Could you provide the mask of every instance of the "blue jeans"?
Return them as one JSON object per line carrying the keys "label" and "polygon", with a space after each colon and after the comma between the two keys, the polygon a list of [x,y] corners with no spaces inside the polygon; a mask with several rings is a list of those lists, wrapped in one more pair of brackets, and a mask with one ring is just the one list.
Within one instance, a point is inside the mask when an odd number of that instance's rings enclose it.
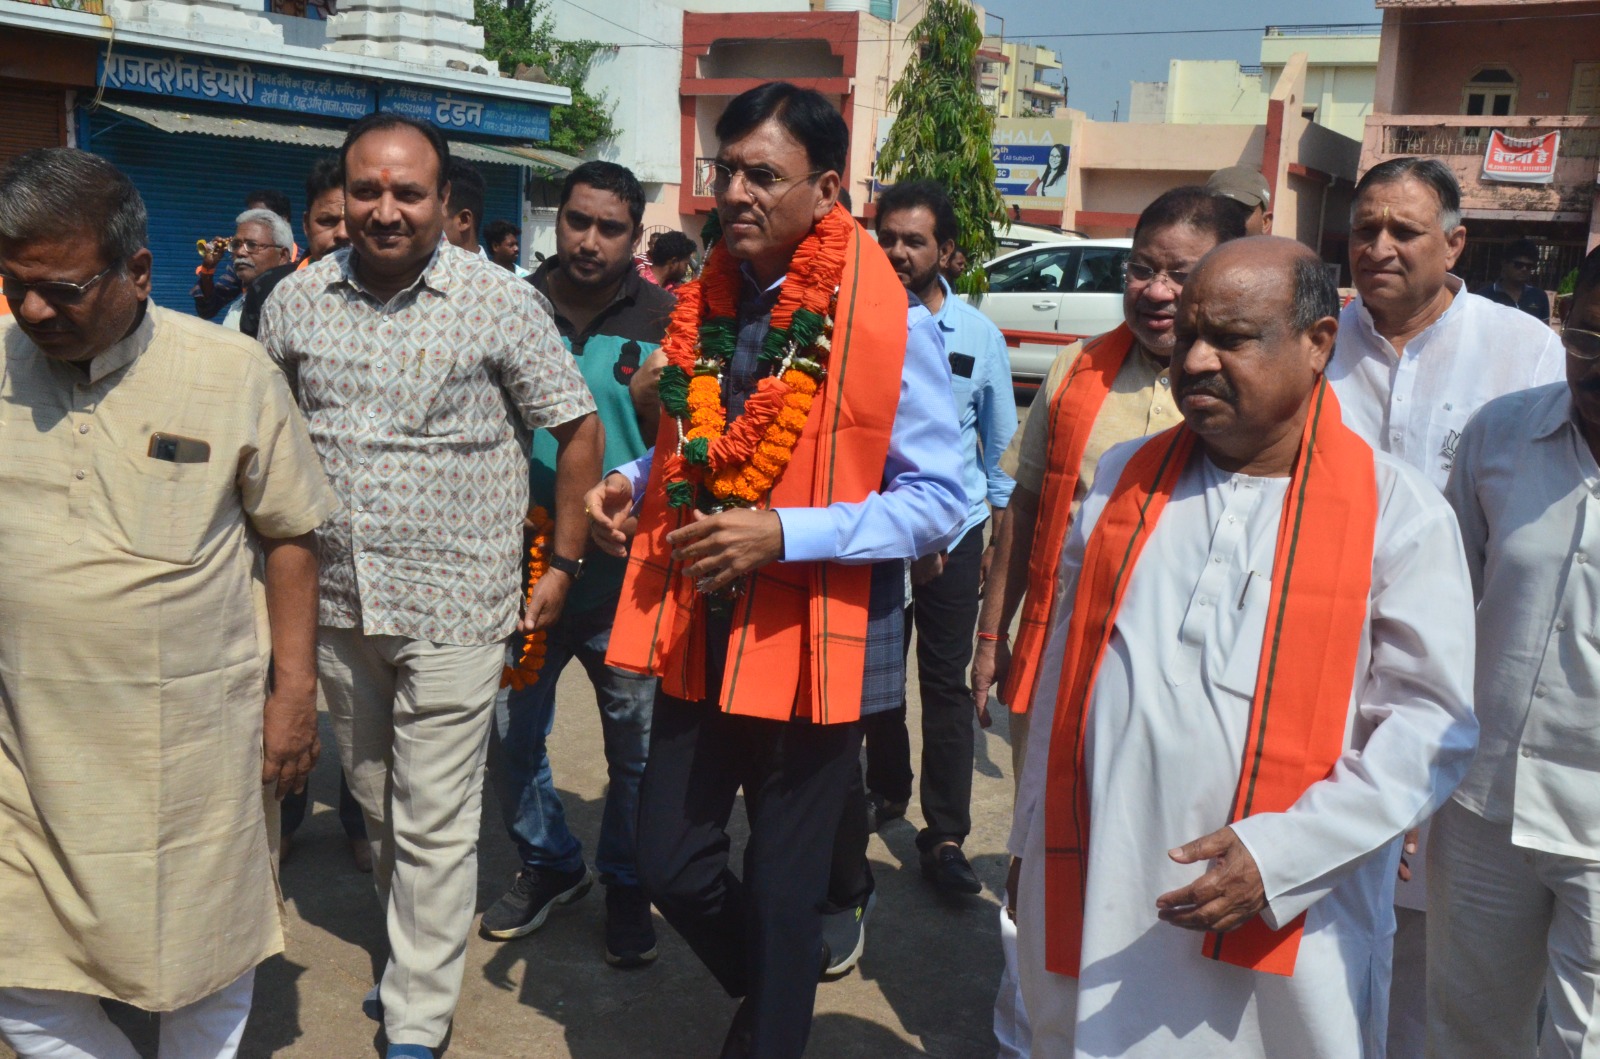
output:
{"label": "blue jeans", "polygon": [[[562,804],[554,786],[545,742],[553,726],[557,683],[562,670],[574,657],[583,665],[595,689],[600,714],[609,782],[595,864],[603,883],[638,886],[636,863],[636,826],[640,782],[647,755],[656,681],[604,665],[615,608],[605,604],[582,613],[566,613],[547,631],[545,664],[535,685],[497,698],[494,731],[499,753],[495,784],[509,832],[526,867],[571,873],[584,865],[582,845],[568,828]],[[520,638],[513,638],[513,649],[520,647]]]}

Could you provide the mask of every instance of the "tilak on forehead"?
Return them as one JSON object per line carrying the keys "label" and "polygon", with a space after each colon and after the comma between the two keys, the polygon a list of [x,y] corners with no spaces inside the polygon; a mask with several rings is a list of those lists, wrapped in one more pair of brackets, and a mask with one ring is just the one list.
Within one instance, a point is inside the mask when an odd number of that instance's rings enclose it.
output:
{"label": "tilak on forehead", "polygon": [[380,178],[385,183],[389,183],[391,180],[391,170],[386,167],[380,170]]}

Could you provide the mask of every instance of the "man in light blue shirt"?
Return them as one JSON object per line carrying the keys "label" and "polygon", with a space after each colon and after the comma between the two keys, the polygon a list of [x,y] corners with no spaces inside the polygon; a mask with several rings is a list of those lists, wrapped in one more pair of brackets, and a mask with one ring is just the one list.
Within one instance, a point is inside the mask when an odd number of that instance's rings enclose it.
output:
{"label": "man in light blue shirt", "polygon": [[[878,441],[832,459],[852,480],[836,494],[825,476],[804,488],[812,504],[740,507],[695,516],[657,542],[649,535],[665,521],[660,493],[648,500],[611,642],[610,664],[667,672],[662,659],[704,678],[693,702],[672,693],[691,684],[664,682],[657,699],[638,817],[638,874],[653,902],[730,995],[744,998],[719,1054],[729,1058],[799,1059],[807,1043],[823,942],[819,906],[828,892],[830,854],[859,758],[862,716],[899,706],[903,689],[904,561],[946,549],[956,538],[969,505],[964,493],[948,362],[936,324],[925,308],[893,288],[888,265],[870,239],[850,229],[841,282],[876,314],[851,324],[857,309],[842,305],[833,348],[850,349],[850,336],[885,335],[876,346],[862,340],[857,356],[897,356],[898,328],[881,327],[886,313],[908,312],[902,369],[845,375],[843,359],[829,368],[846,405],[866,391],[875,415],[861,419]],[[734,345],[721,381],[728,420],[736,422],[770,364],[759,360],[783,286],[796,252],[813,230],[838,227],[837,200],[850,134],[833,104],[815,91],[772,82],[733,98],[717,123],[718,155],[710,170],[726,251],[740,266]],[[826,681],[826,661],[845,653],[823,638],[815,648],[825,684],[769,672],[739,683],[737,664],[751,642],[764,637],[810,637],[810,609],[845,597],[835,584],[864,582],[865,607],[840,620],[861,622],[861,638],[847,647],[863,668],[859,690],[848,680]],[[625,528],[634,502],[648,488],[651,454],[612,473],[585,498],[597,545],[612,554],[626,553]],[[628,588],[652,569],[665,570],[670,593],[687,577],[705,597],[661,646],[636,632],[668,618],[665,605],[642,606]],[[743,579],[764,566],[794,563],[824,564],[800,595],[758,595],[772,590]],[[730,872],[728,823],[741,787],[750,828],[741,876]],[[734,583],[750,584],[747,606],[713,606],[717,592]],[[755,624],[751,612],[776,617],[745,638]],[[865,579],[843,571],[850,565],[871,567]]]}
{"label": "man in light blue shirt", "polygon": [[[982,887],[960,849],[971,828],[970,801],[975,736],[972,702],[966,678],[979,604],[985,548],[983,534],[992,509],[1002,518],[1015,483],[1000,467],[1000,459],[1018,427],[1005,340],[993,323],[953,293],[940,271],[955,249],[956,217],[945,191],[934,181],[897,184],[878,199],[877,239],[903,283],[930,310],[945,345],[959,425],[964,487],[970,505],[960,535],[946,549],[912,563],[913,603],[908,613],[907,642],[913,625],[916,631],[923,737],[920,800],[925,823],[917,838],[924,875],[943,891],[976,894]],[[904,704],[867,721],[867,788],[879,823],[903,814],[910,797],[911,773]]]}

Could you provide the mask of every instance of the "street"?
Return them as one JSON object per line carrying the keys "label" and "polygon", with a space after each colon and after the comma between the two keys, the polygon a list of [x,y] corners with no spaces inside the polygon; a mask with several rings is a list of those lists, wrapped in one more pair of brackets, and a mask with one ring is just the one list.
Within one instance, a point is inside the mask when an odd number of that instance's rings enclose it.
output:
{"label": "street", "polygon": [[[1011,805],[1007,715],[1001,710],[991,731],[979,735],[973,791],[973,832],[966,849],[987,890],[980,897],[945,900],[920,876],[914,839],[919,813],[915,796],[907,820],[893,821],[870,844],[878,897],[862,962],[847,978],[820,986],[808,1055],[830,1059],[874,1059],[917,1055],[962,1059],[992,1056],[991,1007],[1001,968],[997,918]],[[447,1052],[448,1059],[612,1059],[714,1056],[735,1007],[671,929],[657,916],[660,957],[652,967],[618,971],[603,963],[603,891],[598,885],[577,904],[557,909],[539,932],[505,944],[471,936],[461,1002]],[[313,806],[281,875],[288,912],[287,952],[262,964],[241,1055],[247,1059],[338,1059],[376,1055],[374,1026],[358,1009],[383,952],[383,928],[369,876],[354,871],[333,805],[337,795],[337,756],[324,718],[324,752],[312,782]],[[549,750],[570,823],[591,862],[606,788],[601,733],[591,688],[577,664],[564,672]],[[518,867],[493,795],[485,790],[478,912],[498,899]],[[145,1059],[156,1056],[155,1019],[113,1004],[112,1019],[130,1034]],[[915,677],[910,687],[913,756],[920,748]],[[744,835],[741,807],[734,812],[735,866]]]}

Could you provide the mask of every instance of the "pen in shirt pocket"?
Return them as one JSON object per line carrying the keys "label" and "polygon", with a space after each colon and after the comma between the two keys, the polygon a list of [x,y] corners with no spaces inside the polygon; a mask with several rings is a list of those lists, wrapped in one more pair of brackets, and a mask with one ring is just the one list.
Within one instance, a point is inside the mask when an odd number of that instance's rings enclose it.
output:
{"label": "pen in shirt pocket", "polygon": [[1248,572],[1235,610],[1243,610],[1248,594],[1250,588],[1254,578],[1257,574],[1254,570]]}

